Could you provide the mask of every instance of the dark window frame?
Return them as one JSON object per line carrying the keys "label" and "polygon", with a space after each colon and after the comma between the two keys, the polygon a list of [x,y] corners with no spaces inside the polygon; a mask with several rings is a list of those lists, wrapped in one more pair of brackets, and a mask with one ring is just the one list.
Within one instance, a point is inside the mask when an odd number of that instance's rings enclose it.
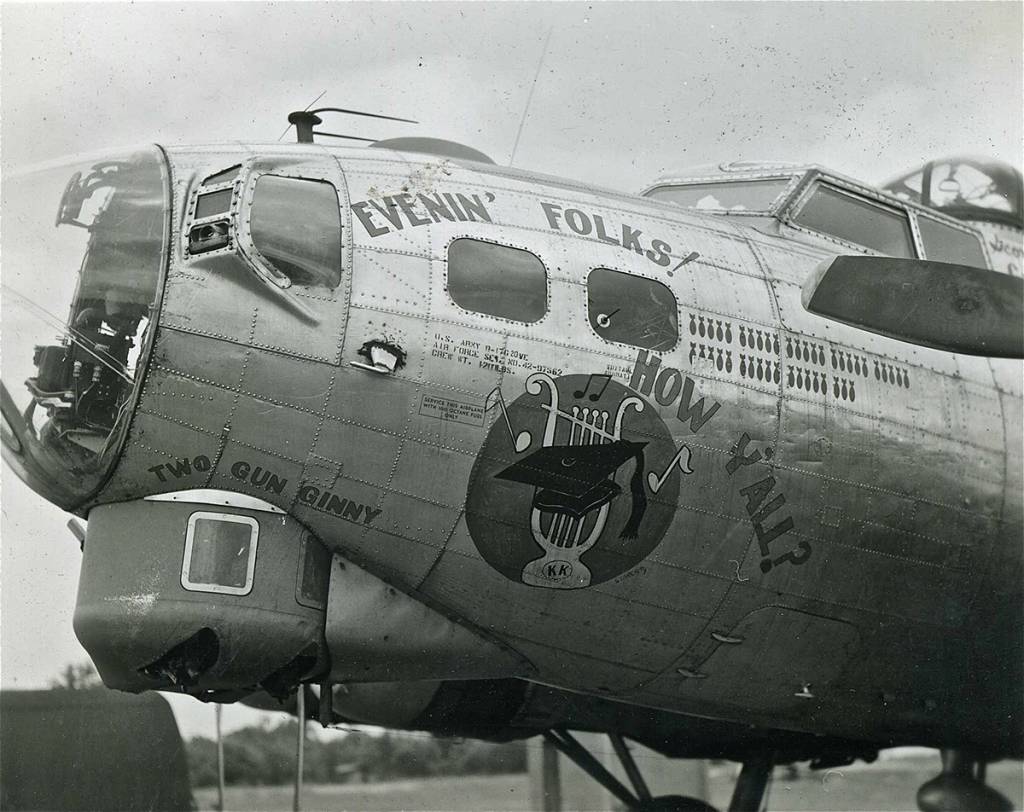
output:
{"label": "dark window frame", "polygon": [[[229,182],[208,185],[204,182],[192,192],[189,201],[189,223],[182,235],[184,258],[188,260],[196,259],[217,252],[229,252],[233,250],[236,242],[234,225],[235,217],[239,204],[239,175]],[[200,215],[200,207],[202,199],[207,196],[229,194],[227,209]],[[207,237],[199,237],[202,231],[213,227],[220,233]]]}
{"label": "dark window frame", "polygon": [[[679,327],[681,315],[681,311],[678,297],[673,289],[667,284],[659,279],[603,265],[595,265],[588,270],[584,283],[586,298],[586,321],[592,332],[602,341],[606,343],[634,348],[639,348],[660,353],[668,353],[674,351],[679,346],[682,335]],[[662,346],[658,344],[646,345],[613,339],[602,335],[595,323],[602,314],[591,315],[591,278],[595,272],[603,272],[620,275],[635,280],[639,280],[664,289],[671,297],[673,305],[675,336],[671,344],[667,346]]]}
{"label": "dark window frame", "polygon": [[[332,560],[332,554],[317,538],[308,532],[304,532],[300,540],[300,553],[298,557],[298,564],[295,587],[295,600],[299,605],[322,610],[326,607],[330,576],[330,568]],[[313,583],[313,586],[322,586],[323,597],[311,595],[304,591],[308,563],[314,567],[318,564],[322,564],[322,571],[327,581],[322,585]]]}
{"label": "dark window frame", "polygon": [[[984,241],[978,232],[959,223],[950,223],[940,217],[924,212],[914,212],[914,218],[917,231],[920,237],[921,258],[941,262],[949,262],[948,258],[930,256],[928,246],[925,240],[924,230],[921,224],[928,223],[963,234],[965,238],[972,239],[976,244],[983,264],[972,266],[990,270],[991,262],[986,250]],[[960,262],[956,264],[968,264]]]}
{"label": "dark window frame", "polygon": [[795,202],[786,213],[785,222],[792,227],[864,250],[880,254],[886,253],[881,250],[828,231],[820,229],[800,221],[800,217],[819,191],[832,192],[855,203],[873,207],[883,214],[894,215],[903,222],[909,253],[905,258],[920,258],[921,249],[910,212],[904,207],[894,206],[868,196],[855,189],[850,189],[833,182],[831,178],[818,175],[811,178]]}
{"label": "dark window frame", "polygon": [[[263,266],[263,272],[278,280],[279,286],[300,288],[308,290],[337,291],[345,277],[346,264],[345,257],[345,219],[342,209],[343,196],[336,182],[328,177],[310,174],[291,173],[275,169],[252,173],[246,180],[246,191],[244,203],[245,213],[245,253],[253,255],[251,260]],[[253,227],[253,211],[260,181],[268,177],[277,179],[327,185],[333,191],[336,206],[332,209],[337,218],[337,234],[338,262],[336,270],[332,274],[332,284],[317,284],[293,279],[289,274],[281,270],[261,249],[257,243],[257,236]],[[283,280],[287,280],[287,284],[282,284]]]}
{"label": "dark window frame", "polygon": [[[208,511],[197,511],[190,514],[187,525],[180,581],[181,586],[187,591],[240,596],[251,594],[255,581],[255,568],[259,537],[259,521],[249,516]],[[203,581],[192,581],[191,574],[193,551],[195,542],[196,526],[200,520],[241,524],[250,527],[248,558],[246,564],[246,576],[244,586],[238,587]]]}
{"label": "dark window frame", "polygon": [[[228,217],[235,202],[234,190],[232,186],[225,186],[220,188],[210,189],[203,187],[198,190],[193,209],[193,220],[197,222]],[[200,210],[205,198],[207,200],[227,194],[227,207],[209,213],[201,214]]]}
{"label": "dark window frame", "polygon": [[208,176],[203,180],[201,185],[206,188],[217,188],[223,186],[233,185],[240,180],[242,173],[242,164],[238,163]]}
{"label": "dark window frame", "polygon": [[[450,240],[445,249],[445,266],[444,287],[450,301],[465,312],[498,320],[503,322],[526,325],[535,325],[547,318],[551,311],[550,302],[550,277],[548,265],[532,249],[491,239],[484,239],[471,235],[460,235]],[[451,286],[452,277],[451,270],[451,250],[454,245],[462,240],[501,248],[526,254],[536,261],[543,274],[544,294],[544,311],[536,318],[530,319],[516,318],[470,307],[463,303],[453,294]]]}

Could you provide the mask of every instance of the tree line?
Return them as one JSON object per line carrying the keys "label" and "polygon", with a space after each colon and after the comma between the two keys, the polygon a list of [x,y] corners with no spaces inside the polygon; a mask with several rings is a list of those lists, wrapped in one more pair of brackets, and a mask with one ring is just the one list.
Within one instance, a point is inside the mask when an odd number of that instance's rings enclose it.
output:
{"label": "tree line", "polygon": [[[420,732],[350,730],[344,735],[319,736],[319,728],[309,724],[304,751],[304,782],[331,783],[353,779],[370,782],[429,776],[514,773],[527,771],[527,754],[525,741],[496,744],[471,739],[439,738]],[[235,785],[279,785],[294,781],[298,721],[289,717],[275,726],[267,724],[248,726],[223,736],[225,783]],[[214,739],[198,736],[185,742],[191,784],[194,788],[217,784],[217,745]],[[106,691],[92,663],[67,664],[50,684],[52,690]]]}
{"label": "tree line", "polygon": [[[305,747],[303,780],[312,783],[333,783],[353,778],[369,782],[428,776],[513,773],[527,771],[526,744],[522,741],[498,744],[466,739],[437,738],[425,733],[351,731],[342,737],[319,738],[314,728],[308,727]],[[273,726],[248,726],[223,736],[225,783],[241,785],[275,785],[293,782],[295,775],[297,720],[290,719]],[[192,787],[214,786],[217,781],[216,741],[205,737],[192,737],[186,745]]]}

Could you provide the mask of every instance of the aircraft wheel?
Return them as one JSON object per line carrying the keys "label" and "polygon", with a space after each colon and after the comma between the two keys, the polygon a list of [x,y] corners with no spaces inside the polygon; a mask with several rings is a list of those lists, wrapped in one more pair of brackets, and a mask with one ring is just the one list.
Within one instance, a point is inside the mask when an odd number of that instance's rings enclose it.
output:
{"label": "aircraft wheel", "polygon": [[641,803],[637,808],[638,812],[718,812],[714,807],[699,799],[686,796],[670,795],[668,796],[660,796]]}

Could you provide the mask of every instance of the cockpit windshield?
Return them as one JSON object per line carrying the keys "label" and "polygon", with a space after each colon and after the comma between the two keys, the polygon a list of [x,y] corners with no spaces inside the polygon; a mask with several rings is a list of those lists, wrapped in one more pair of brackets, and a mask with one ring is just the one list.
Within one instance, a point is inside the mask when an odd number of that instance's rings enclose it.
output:
{"label": "cockpit windshield", "polygon": [[44,497],[69,511],[85,501],[102,485],[117,459],[141,371],[165,267],[169,222],[169,188],[165,160],[156,147],[127,154],[4,174],[2,190],[2,367],[3,457],[19,476]]}

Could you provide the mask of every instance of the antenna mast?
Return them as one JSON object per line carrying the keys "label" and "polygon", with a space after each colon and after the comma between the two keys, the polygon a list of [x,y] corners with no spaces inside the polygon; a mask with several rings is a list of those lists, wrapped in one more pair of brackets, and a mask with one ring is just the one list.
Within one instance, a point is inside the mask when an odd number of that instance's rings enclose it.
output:
{"label": "antenna mast", "polygon": [[307,111],[296,111],[288,114],[288,122],[296,127],[298,143],[314,143],[314,135],[318,135],[371,142],[378,139],[365,138],[318,131],[313,128],[323,122],[318,113],[332,112],[416,124],[420,122],[402,118],[332,107],[325,107]]}

